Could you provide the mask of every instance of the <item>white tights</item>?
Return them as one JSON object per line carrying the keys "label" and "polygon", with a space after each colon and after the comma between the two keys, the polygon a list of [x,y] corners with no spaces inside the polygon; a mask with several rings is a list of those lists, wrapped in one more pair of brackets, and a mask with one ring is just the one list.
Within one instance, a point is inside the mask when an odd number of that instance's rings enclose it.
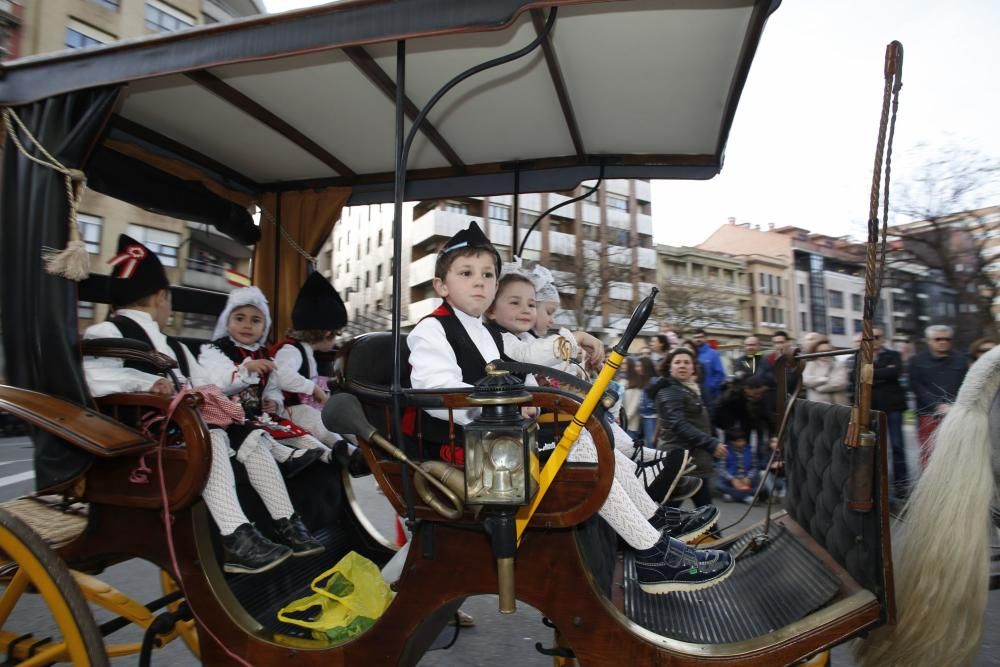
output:
{"label": "white tights", "polygon": [[[660,540],[660,532],[649,523],[648,519],[653,516],[658,507],[646,492],[644,487],[634,473],[635,464],[631,459],[616,448],[614,479],[607,498],[599,511],[599,515],[609,523],[616,533],[635,549],[648,549]],[[597,463],[597,451],[590,433],[584,429],[572,448],[568,456],[568,461]]]}
{"label": "white tights", "polygon": [[[202,496],[209,510],[223,535],[230,535],[241,525],[249,522],[239,503],[235,488],[235,478],[229,459],[232,455],[227,434],[219,429],[210,429],[210,436],[212,451],[211,467]],[[262,431],[254,430],[244,441],[237,454],[237,460],[244,464],[251,484],[262,500],[272,519],[289,518],[294,511],[283,480],[273,457],[262,442],[262,436],[267,437]]]}

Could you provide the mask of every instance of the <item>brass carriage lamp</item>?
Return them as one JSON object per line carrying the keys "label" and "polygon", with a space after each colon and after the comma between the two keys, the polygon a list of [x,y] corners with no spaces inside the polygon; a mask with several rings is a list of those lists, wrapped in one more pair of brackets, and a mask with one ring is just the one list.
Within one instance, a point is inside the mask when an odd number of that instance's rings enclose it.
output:
{"label": "brass carriage lamp", "polygon": [[538,458],[536,420],[522,417],[521,405],[532,399],[520,380],[506,371],[487,366],[487,375],[475,385],[475,390],[469,397],[469,402],[481,407],[481,414],[472,422],[464,426],[466,499],[466,504],[517,507],[529,503],[537,488]]}
{"label": "brass carriage lamp", "polygon": [[466,504],[483,506],[485,510],[484,528],[489,533],[498,568],[499,611],[505,614],[515,612],[514,557],[517,545],[515,517],[518,508],[531,502],[537,490],[538,465],[537,422],[522,415],[521,406],[532,399],[520,380],[506,371],[487,366],[487,375],[475,385],[475,390],[469,397],[469,402],[481,408],[481,413],[474,421],[464,427]]}

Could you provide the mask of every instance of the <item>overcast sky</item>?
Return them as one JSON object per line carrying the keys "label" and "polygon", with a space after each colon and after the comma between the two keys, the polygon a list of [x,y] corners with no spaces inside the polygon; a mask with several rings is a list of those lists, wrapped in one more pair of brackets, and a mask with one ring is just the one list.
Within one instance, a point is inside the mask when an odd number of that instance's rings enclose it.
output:
{"label": "overcast sky", "polygon": [[[876,135],[883,91],[883,63],[886,44],[895,39],[904,45],[903,85],[894,151],[893,182],[904,184],[925,156],[950,146],[976,149],[989,157],[1000,158],[1000,132],[997,127],[1000,104],[1000,57],[997,53],[997,30],[1000,25],[1000,0],[786,0],[768,22],[735,117],[722,174],[706,182],[658,181],[652,186],[655,241],[685,246],[699,243],[731,216],[742,222],[800,226],[836,236],[862,234],[867,213]],[[309,0],[264,0],[270,12],[323,3]],[[1000,186],[996,185],[980,204],[1000,203]]]}

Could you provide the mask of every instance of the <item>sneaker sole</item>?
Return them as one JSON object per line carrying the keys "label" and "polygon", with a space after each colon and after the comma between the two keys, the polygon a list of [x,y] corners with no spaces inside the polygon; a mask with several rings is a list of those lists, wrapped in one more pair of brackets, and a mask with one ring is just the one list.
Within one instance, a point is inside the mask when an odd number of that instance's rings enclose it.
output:
{"label": "sneaker sole", "polygon": [[644,593],[651,594],[664,594],[674,592],[688,592],[701,590],[709,588],[721,583],[731,575],[735,568],[737,560],[733,559],[726,571],[714,578],[703,582],[696,583],[674,582],[670,582],[647,584],[639,583],[639,587]]}
{"label": "sneaker sole", "polygon": [[[685,500],[690,498],[694,495],[702,488],[703,484],[703,479],[702,484],[698,486],[692,491],[688,493],[679,495],[672,495],[673,488],[671,491],[671,493],[666,496],[667,500],[674,501],[678,501]],[[680,477],[678,477],[679,482]]]}
{"label": "sneaker sole", "polygon": [[698,538],[708,532],[717,525],[721,513],[718,510],[713,520],[696,530],[691,532],[675,536],[670,536],[682,542],[689,542]]}
{"label": "sneaker sole", "polygon": [[323,552],[327,549],[323,546],[319,546],[314,548],[302,551],[297,552],[293,551],[290,557],[303,557],[315,555]]}
{"label": "sneaker sole", "polygon": [[236,574],[256,574],[268,571],[276,567],[293,556],[292,552],[285,555],[265,565],[258,568],[250,568],[242,565],[225,563],[223,567],[224,572]]}

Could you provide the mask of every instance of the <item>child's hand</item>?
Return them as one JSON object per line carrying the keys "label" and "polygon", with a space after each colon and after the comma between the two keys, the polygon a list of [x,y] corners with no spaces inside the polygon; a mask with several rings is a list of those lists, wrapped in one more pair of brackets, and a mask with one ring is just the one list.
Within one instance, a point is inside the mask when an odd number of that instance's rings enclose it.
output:
{"label": "child's hand", "polygon": [[603,364],[604,358],[604,347],[602,342],[594,336],[582,331],[576,331],[572,333],[579,347],[585,351],[587,365],[592,367],[598,365]]}
{"label": "child's hand", "polygon": [[278,413],[278,406],[276,402],[272,400],[264,400],[262,403],[263,412],[268,413]]}
{"label": "child's hand", "polygon": [[173,396],[175,393],[175,389],[172,383],[168,380],[164,378],[159,379],[150,387],[149,391],[152,393],[164,396]]}
{"label": "child's hand", "polygon": [[528,406],[526,407],[522,407],[521,410],[522,416],[529,419],[534,418],[538,413],[538,408],[533,406]]}
{"label": "child's hand", "polygon": [[719,459],[725,459],[728,453],[728,447],[723,443],[718,443],[716,447],[713,452],[714,458]]}
{"label": "child's hand", "polygon": [[275,370],[275,365],[271,360],[263,359],[256,359],[246,362],[244,365],[248,372],[261,373],[268,373]]}
{"label": "child's hand", "polygon": [[323,387],[318,384],[316,384],[312,393],[312,396],[315,401],[320,404],[324,404],[328,397],[328,393]]}

